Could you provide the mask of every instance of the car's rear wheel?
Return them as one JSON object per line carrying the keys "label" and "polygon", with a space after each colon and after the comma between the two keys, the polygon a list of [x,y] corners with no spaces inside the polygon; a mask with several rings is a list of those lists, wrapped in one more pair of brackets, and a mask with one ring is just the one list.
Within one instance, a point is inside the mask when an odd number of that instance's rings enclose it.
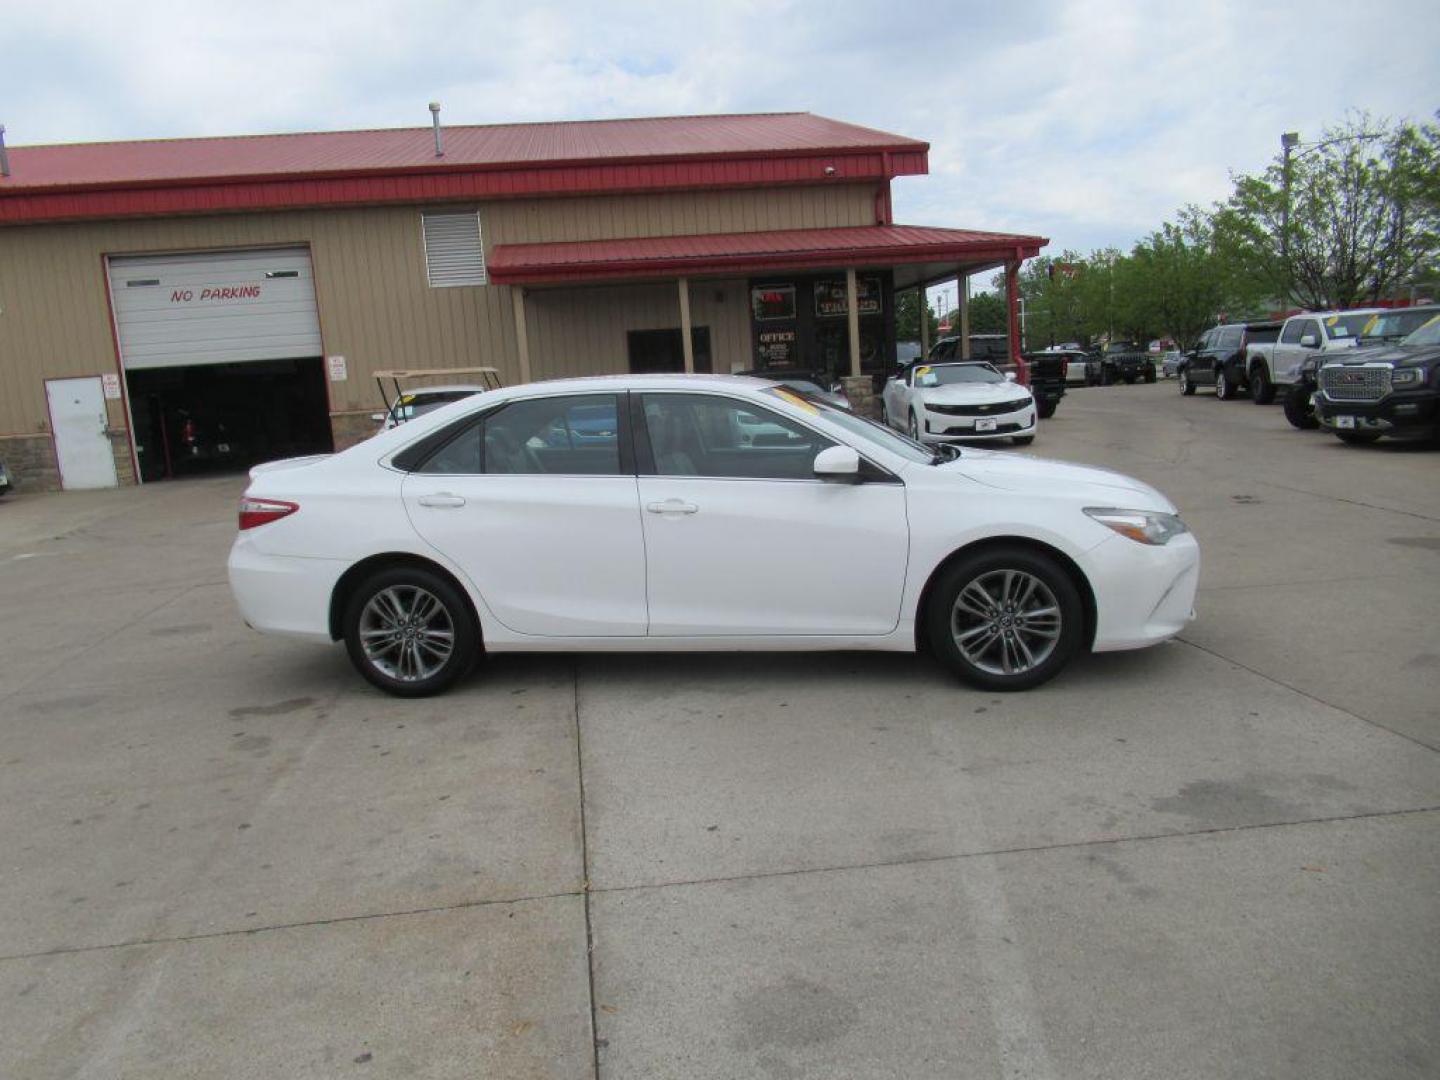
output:
{"label": "car's rear wheel", "polygon": [[1286,394],[1283,405],[1284,415],[1288,422],[1297,429],[1307,430],[1319,427],[1315,415],[1311,392],[1307,387],[1296,385]]}
{"label": "car's rear wheel", "polygon": [[1264,364],[1256,364],[1249,376],[1251,399],[1256,405],[1267,405],[1273,401],[1276,393],[1275,385],[1270,379],[1268,372]]}
{"label": "car's rear wheel", "polygon": [[991,550],[968,556],[945,571],[933,590],[927,609],[926,628],[930,643],[942,660],[963,680],[986,689],[1008,691],[1029,689],[1047,681],[1063,668],[1083,642],[1082,605],[1074,583],[1054,559],[1039,552]]}
{"label": "car's rear wheel", "polygon": [[454,585],[438,574],[424,568],[405,566],[382,570],[366,579],[355,589],[346,607],[343,624],[347,653],[360,674],[375,686],[399,697],[419,697],[438,693],[455,684],[471,670],[479,652],[479,632],[469,606]]}

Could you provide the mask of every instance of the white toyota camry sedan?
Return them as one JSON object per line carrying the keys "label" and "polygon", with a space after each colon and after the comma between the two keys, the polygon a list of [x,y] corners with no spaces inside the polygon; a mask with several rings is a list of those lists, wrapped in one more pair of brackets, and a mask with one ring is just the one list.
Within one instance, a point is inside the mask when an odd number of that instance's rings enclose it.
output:
{"label": "white toyota camry sedan", "polygon": [[242,500],[228,575],[244,619],[257,630],[328,643],[342,640],[361,675],[387,692],[414,697],[451,687],[485,651],[915,649],[924,642],[965,681],[998,691],[1030,688],[1054,676],[1078,651],[1139,648],[1174,636],[1191,617],[1199,570],[1198,546],[1169,501],[1155,489],[1115,472],[974,449],[929,449],[880,425],[766,381],[723,376],[607,376],[516,386],[447,405],[340,453],[259,465]]}

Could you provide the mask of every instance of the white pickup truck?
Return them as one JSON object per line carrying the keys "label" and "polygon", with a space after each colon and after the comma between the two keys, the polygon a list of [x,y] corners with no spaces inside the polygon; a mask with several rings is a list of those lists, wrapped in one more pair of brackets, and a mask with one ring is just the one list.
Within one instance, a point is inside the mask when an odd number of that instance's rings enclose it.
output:
{"label": "white pickup truck", "polygon": [[1277,388],[1287,392],[1302,381],[1306,362],[1345,348],[1354,348],[1356,339],[1374,314],[1382,308],[1352,308],[1348,311],[1307,311],[1286,319],[1269,358],[1257,353],[1246,359],[1251,398],[1259,406],[1273,401]]}

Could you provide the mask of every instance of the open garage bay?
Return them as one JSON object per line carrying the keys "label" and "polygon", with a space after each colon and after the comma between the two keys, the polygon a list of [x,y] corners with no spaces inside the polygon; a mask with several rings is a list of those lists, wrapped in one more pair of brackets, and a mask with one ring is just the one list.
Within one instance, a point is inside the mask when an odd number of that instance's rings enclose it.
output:
{"label": "open garage bay", "polygon": [[1175,644],[1085,659],[1038,692],[1003,697],[957,686],[931,659],[884,655],[497,657],[448,697],[408,703],[379,696],[354,676],[341,652],[259,638],[240,623],[222,578],[240,482],[233,477],[92,493],[12,497],[0,504],[0,1065],[4,1077],[280,1076],[707,1077],[1428,1077],[1440,1072],[1440,651],[1433,628],[1440,595],[1440,451],[1419,447],[1346,448],[1326,435],[1290,431],[1276,409],[1181,396],[1165,384],[1074,391],[1041,430],[1035,453],[1115,467],[1154,483],[1179,503],[1205,553],[1198,619]]}

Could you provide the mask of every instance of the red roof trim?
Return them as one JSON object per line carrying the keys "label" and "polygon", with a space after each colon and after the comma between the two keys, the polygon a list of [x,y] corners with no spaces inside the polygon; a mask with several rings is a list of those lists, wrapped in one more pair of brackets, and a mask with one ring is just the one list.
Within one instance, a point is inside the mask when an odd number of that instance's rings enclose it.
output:
{"label": "red roof trim", "polygon": [[489,263],[490,279],[497,284],[532,285],[722,273],[939,262],[978,265],[1034,257],[1049,240],[1035,236],[894,225],[693,236],[679,236],[596,242],[500,245],[493,249]]}

